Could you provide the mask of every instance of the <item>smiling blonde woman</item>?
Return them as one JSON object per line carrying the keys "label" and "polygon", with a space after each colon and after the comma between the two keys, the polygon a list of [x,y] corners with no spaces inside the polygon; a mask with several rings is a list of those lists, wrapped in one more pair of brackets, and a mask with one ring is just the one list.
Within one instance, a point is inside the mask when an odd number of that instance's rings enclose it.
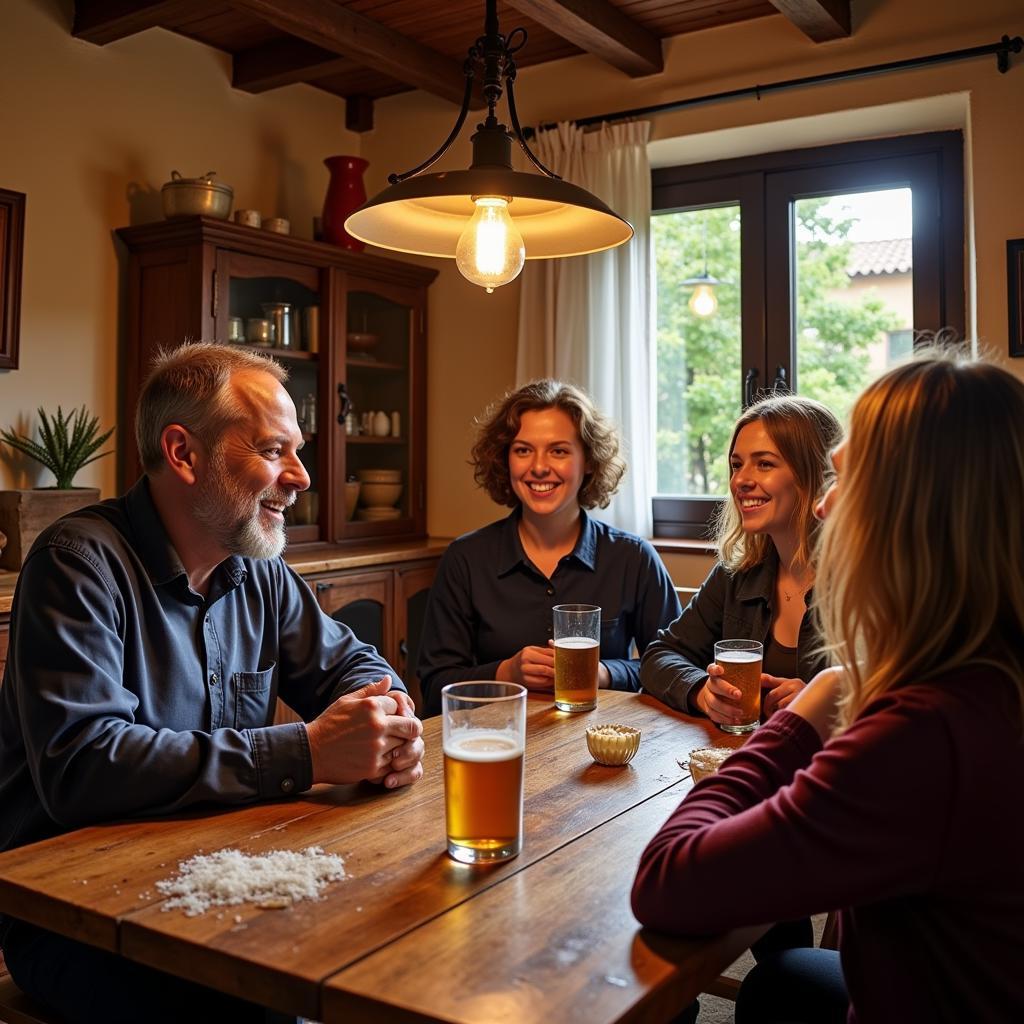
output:
{"label": "smiling blonde woman", "polygon": [[839,423],[825,405],[807,398],[787,395],[767,397],[748,408],[736,423],[729,448],[730,498],[723,502],[717,524],[719,561],[683,612],[647,649],[641,663],[641,687],[672,707],[728,725],[740,719],[739,691],[726,683],[714,661],[714,642],[724,639],[752,639],[764,644],[763,714],[785,707],[812,677],[826,665],[807,605],[814,578],[813,549],[819,526],[813,509],[824,487],[829,452],[842,438]]}

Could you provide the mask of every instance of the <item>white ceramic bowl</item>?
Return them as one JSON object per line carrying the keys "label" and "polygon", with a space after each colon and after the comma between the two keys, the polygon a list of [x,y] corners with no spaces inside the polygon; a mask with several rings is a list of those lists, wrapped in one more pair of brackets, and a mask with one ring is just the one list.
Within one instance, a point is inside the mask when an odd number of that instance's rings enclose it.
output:
{"label": "white ceramic bowl", "polygon": [[400,483],[402,478],[402,471],[399,469],[362,469],[356,471],[356,475],[359,481],[363,483],[392,484]]}
{"label": "white ceramic bowl", "polygon": [[363,506],[373,508],[387,508],[395,505],[401,494],[403,486],[399,483],[388,483],[362,482],[360,490],[360,500]]}
{"label": "white ceramic bowl", "polygon": [[350,351],[363,352],[367,352],[376,346],[380,338],[377,334],[366,332],[348,332],[346,336],[347,347]]}
{"label": "white ceramic bowl", "polygon": [[401,510],[397,508],[391,508],[371,507],[369,508],[358,508],[355,513],[356,520],[365,521],[379,521],[399,519],[402,514]]}

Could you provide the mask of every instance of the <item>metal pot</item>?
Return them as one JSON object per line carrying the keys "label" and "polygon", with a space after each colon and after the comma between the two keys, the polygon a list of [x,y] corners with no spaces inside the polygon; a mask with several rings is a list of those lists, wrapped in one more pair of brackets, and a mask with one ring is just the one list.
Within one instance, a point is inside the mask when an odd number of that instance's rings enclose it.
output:
{"label": "metal pot", "polygon": [[172,180],[162,185],[161,194],[163,211],[166,218],[199,215],[227,220],[230,214],[233,197],[233,189],[228,185],[213,181],[217,172],[209,172],[200,178],[184,178],[176,170],[172,172]]}

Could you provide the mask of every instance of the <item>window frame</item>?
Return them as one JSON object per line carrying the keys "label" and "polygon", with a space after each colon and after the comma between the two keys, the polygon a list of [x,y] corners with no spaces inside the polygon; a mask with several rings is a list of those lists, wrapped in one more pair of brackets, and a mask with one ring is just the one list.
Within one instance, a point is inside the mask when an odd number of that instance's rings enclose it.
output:
{"label": "window frame", "polygon": [[[963,137],[960,131],[947,131],[840,144],[653,170],[652,175],[652,215],[695,208],[739,204],[741,211],[741,379],[737,383],[742,408],[748,405],[753,393],[779,385],[800,388],[795,376],[796,353],[793,326],[796,315],[792,208],[797,199],[890,187],[910,187],[913,192],[913,300],[915,333],[950,328],[963,338],[965,321],[964,254]],[[655,494],[652,501],[655,538],[707,538],[720,498]]]}

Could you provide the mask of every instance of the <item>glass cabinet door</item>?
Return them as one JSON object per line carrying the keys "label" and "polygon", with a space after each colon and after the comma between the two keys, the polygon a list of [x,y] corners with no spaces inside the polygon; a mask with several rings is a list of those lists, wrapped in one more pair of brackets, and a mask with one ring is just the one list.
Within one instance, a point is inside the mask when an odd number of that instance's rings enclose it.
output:
{"label": "glass cabinet door", "polygon": [[344,376],[350,407],[345,418],[345,468],[347,498],[345,536],[354,537],[408,533],[419,511],[421,460],[410,438],[416,435],[414,419],[419,413],[414,402],[414,382],[419,354],[416,298],[405,289],[349,277],[347,283]]}
{"label": "glass cabinet door", "polygon": [[330,476],[330,431],[321,414],[330,385],[327,360],[321,360],[322,345],[320,312],[322,287],[318,268],[232,252],[221,252],[218,256],[217,283],[215,287],[215,318],[218,341],[265,352],[284,365],[290,375],[284,386],[294,402],[304,443],[299,454],[311,481],[308,491],[300,493],[295,504],[285,513],[290,543],[325,539],[325,516],[320,489]]}

